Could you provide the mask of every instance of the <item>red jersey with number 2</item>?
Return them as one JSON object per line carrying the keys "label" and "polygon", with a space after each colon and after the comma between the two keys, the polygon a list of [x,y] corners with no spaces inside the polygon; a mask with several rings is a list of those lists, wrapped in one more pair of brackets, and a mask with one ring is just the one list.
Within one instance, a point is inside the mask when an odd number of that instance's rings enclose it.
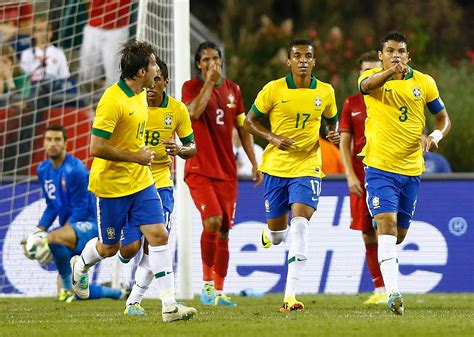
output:
{"label": "red jersey with number 2", "polygon": [[[186,160],[185,171],[185,176],[190,173],[195,173],[216,179],[227,180],[237,180],[236,162],[232,144],[232,133],[236,120],[236,116],[245,112],[239,86],[230,80],[224,79],[221,84],[214,87],[207,105],[202,115],[196,120],[192,120],[192,124],[197,150],[196,156]],[[191,80],[184,83],[182,89],[182,101],[188,106],[200,92],[204,84],[200,78],[196,77]]]}
{"label": "red jersey with number 2", "polygon": [[362,94],[361,93],[347,97],[344,103],[339,124],[339,128],[340,132],[347,132],[353,135],[353,148],[352,153],[353,167],[356,174],[363,183],[364,180],[364,173],[362,161],[362,158],[357,158],[357,154],[361,152],[366,142],[364,131],[365,131],[365,120],[367,116],[365,102]]}

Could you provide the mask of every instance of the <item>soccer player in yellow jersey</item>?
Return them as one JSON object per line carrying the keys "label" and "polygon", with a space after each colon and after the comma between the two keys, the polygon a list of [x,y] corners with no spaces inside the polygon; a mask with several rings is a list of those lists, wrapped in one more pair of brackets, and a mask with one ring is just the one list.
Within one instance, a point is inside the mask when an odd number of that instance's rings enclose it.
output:
{"label": "soccer player in yellow jersey", "polygon": [[[360,155],[364,157],[366,176],[367,202],[371,215],[375,217],[378,237],[378,258],[388,297],[387,305],[394,314],[401,316],[404,312],[403,299],[398,286],[398,275],[399,271],[396,245],[404,240],[414,213],[421,174],[424,170],[423,153],[437,149],[439,141],[449,132],[451,125],[450,120],[433,78],[411,68],[408,64],[410,60],[407,48],[407,39],[403,34],[396,32],[388,33],[382,40],[378,54],[384,68],[375,68],[362,73],[358,80],[360,90],[363,94],[367,110],[366,129],[365,127],[366,144]],[[421,137],[425,124],[425,105],[437,121],[433,132],[427,137]]]}
{"label": "soccer player in yellow jersey", "polygon": [[[151,168],[156,188],[161,200],[165,216],[165,221],[168,231],[170,230],[170,218],[174,207],[173,188],[173,183],[170,170],[171,162],[170,156],[179,156],[184,159],[188,159],[196,154],[196,149],[194,145],[194,136],[188,111],[185,104],[166,94],[165,89],[169,81],[168,76],[168,68],[163,60],[158,60],[157,63],[160,69],[161,74],[155,78],[154,86],[147,90],[147,96],[149,117],[145,130],[145,144],[151,148],[155,153]],[[130,315],[142,315],[146,312],[141,306],[141,301],[153,278],[149,263],[148,243],[145,239],[144,246],[144,252],[135,273],[135,283],[127,300],[124,313]],[[142,234],[137,227],[125,225],[123,232],[119,257],[122,262],[127,263],[134,257],[141,247]],[[178,135],[183,145],[181,147],[173,141],[174,132]]]}
{"label": "soccer player in yellow jersey", "polygon": [[139,228],[149,243],[149,263],[159,287],[162,304],[162,321],[169,321],[191,318],[197,310],[176,303],[174,291],[174,278],[171,257],[168,246],[168,236],[161,202],[155,188],[152,174],[149,167],[154,158],[154,152],[144,145],[145,129],[148,117],[145,88],[153,87],[155,78],[160,74],[156,61],[156,52],[152,46],[144,42],[129,42],[122,47],[120,64],[121,74],[120,80],[105,91],[97,107],[91,138],[90,151],[94,159],[90,173],[89,188],[97,197],[96,207],[99,237],[89,241],[80,256],[74,256],[71,260],[73,279],[73,289],[80,298],[89,298],[88,270],[104,258],[113,256],[119,251],[121,230],[126,225]]}
{"label": "soccer player in yellow jersey", "polygon": [[[319,143],[319,131],[322,117],[326,120],[329,130],[335,131],[337,124],[337,110],[334,91],[331,85],[320,81],[311,74],[316,62],[314,46],[310,40],[294,40],[289,44],[287,64],[291,71],[287,76],[270,82],[259,92],[255,101],[246,118],[244,126],[247,131],[268,141],[259,170],[264,173],[265,205],[267,224],[263,230],[261,239],[264,248],[280,244],[284,239],[288,230],[288,211],[292,213],[291,224],[292,240],[288,257],[288,272],[283,305],[279,311],[304,310],[304,305],[295,298],[297,283],[307,260],[308,241],[307,243],[309,221],[317,207],[321,188],[321,179],[324,175],[321,169],[321,153]],[[269,115],[271,130],[266,129],[258,122],[261,115]]]}

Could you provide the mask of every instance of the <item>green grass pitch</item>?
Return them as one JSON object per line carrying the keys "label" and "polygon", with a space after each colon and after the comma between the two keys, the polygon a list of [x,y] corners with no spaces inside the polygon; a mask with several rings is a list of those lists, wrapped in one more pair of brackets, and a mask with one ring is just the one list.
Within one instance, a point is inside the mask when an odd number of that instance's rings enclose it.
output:
{"label": "green grass pitch", "polygon": [[198,314],[193,320],[168,323],[161,323],[161,305],[159,300],[144,300],[142,304],[148,314],[143,317],[123,316],[124,302],[110,300],[78,301],[68,304],[60,303],[52,298],[0,298],[0,336],[182,336],[257,337],[272,336],[400,336],[474,336],[474,294],[439,294],[405,295],[405,316],[393,316],[384,305],[370,306],[362,304],[368,294],[354,295],[307,295],[297,297],[306,304],[305,312],[278,313],[278,309],[281,304],[282,294],[269,295],[259,298],[233,298],[239,305],[234,308],[200,306],[198,298],[185,304],[196,306]]}

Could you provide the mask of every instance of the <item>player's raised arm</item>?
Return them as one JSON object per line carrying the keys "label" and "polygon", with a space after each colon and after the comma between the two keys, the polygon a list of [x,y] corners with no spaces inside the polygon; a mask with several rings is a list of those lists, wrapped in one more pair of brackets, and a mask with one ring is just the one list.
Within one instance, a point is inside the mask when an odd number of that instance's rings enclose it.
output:
{"label": "player's raised arm", "polygon": [[154,157],[154,152],[149,149],[146,146],[135,152],[123,150],[108,144],[106,139],[96,135],[92,134],[91,137],[90,148],[90,152],[91,156],[100,158],[111,161],[115,161],[132,162],[147,166],[150,165]]}

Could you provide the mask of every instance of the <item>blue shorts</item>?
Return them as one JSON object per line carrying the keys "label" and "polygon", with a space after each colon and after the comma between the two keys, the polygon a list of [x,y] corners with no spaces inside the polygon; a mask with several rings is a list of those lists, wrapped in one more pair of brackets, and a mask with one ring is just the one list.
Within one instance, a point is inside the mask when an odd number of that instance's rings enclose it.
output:
{"label": "blue shorts", "polygon": [[80,255],[86,244],[90,240],[98,236],[98,230],[95,218],[94,221],[82,221],[71,223],[71,227],[75,230],[77,241],[76,246],[72,252],[73,255]]}
{"label": "blue shorts", "polygon": [[290,210],[293,203],[299,203],[307,205],[314,208],[316,210],[318,205],[321,188],[321,178],[308,176],[293,178],[285,178],[273,176],[268,174],[264,174],[264,192],[266,216],[267,219],[272,219],[282,216]]}
{"label": "blue shorts", "polygon": [[[166,187],[164,188],[158,188],[157,191],[161,199],[164,215],[165,220],[163,223],[165,224],[168,231],[169,232],[171,228],[171,214],[173,210],[174,206],[173,187]],[[122,229],[121,242],[121,246],[126,246],[136,241],[141,239],[142,234],[138,226],[131,226],[127,223]]]}
{"label": "blue shorts", "polygon": [[408,176],[389,172],[366,166],[365,186],[367,191],[367,205],[372,217],[377,214],[390,212],[397,213],[397,225],[403,228],[408,229],[415,210],[418,189],[420,182],[420,176]]}
{"label": "blue shorts", "polygon": [[97,217],[98,221],[99,239],[102,243],[109,245],[117,243],[121,237],[122,228],[127,224],[132,227],[138,227],[142,225],[153,224],[163,224],[165,221],[163,210],[160,198],[154,186],[153,184],[143,190],[127,196],[116,198],[97,198],[98,208]]}

